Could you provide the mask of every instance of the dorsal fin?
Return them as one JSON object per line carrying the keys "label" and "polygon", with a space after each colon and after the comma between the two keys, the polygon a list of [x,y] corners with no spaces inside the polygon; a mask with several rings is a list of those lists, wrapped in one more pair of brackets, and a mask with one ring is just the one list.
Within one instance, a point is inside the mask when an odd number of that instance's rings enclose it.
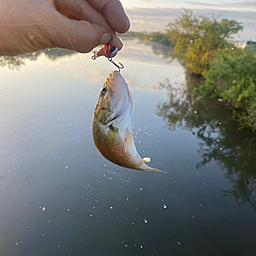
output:
{"label": "dorsal fin", "polygon": [[129,88],[127,88],[128,95],[129,101],[131,105],[131,115],[133,113],[134,109],[134,105],[132,96],[129,90]]}

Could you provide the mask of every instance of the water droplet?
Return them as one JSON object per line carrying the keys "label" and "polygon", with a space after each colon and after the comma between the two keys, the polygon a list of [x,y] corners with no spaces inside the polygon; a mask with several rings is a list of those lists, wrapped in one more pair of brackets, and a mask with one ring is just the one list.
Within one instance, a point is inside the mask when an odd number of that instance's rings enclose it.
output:
{"label": "water droplet", "polygon": [[68,166],[66,166],[66,169],[68,169]]}
{"label": "water droplet", "polygon": [[143,247],[143,245],[140,245],[141,250]]}
{"label": "water droplet", "polygon": [[148,220],[146,219],[144,219],[144,223],[147,224],[148,222]]}
{"label": "water droplet", "polygon": [[127,248],[129,246],[126,244],[123,246]]}
{"label": "water droplet", "polygon": [[112,206],[109,207],[112,211],[113,207]]}
{"label": "water droplet", "polygon": [[42,207],[42,211],[46,211],[46,207]]}
{"label": "water droplet", "polygon": [[141,191],[144,189],[140,188],[140,192]]}
{"label": "water droplet", "polygon": [[165,203],[163,206],[164,209],[167,209],[167,205]]}

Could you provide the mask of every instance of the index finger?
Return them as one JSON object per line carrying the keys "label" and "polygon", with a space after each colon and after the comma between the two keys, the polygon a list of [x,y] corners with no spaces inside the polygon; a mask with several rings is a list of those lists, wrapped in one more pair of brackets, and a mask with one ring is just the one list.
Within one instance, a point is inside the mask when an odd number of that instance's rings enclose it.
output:
{"label": "index finger", "polygon": [[103,15],[113,30],[119,33],[123,33],[127,32],[130,26],[130,23],[121,3],[119,0],[88,0],[89,3]]}

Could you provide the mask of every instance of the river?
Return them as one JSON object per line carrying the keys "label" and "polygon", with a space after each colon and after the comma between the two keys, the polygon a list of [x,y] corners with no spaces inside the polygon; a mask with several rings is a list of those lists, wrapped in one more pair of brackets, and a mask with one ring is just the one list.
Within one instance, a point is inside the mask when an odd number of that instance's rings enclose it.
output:
{"label": "river", "polygon": [[169,64],[161,56],[161,52],[153,45],[130,39],[124,41],[124,48],[114,59],[126,66],[121,72],[129,85],[135,107],[133,115],[135,144],[141,156],[152,158],[150,166],[166,171],[166,173],[146,172],[119,167],[105,159],[96,150],[93,142],[91,129],[93,113],[100,89],[109,74],[115,67],[102,57],[94,61],[90,59],[90,54],[75,54],[69,51],[55,49],[14,57],[1,57],[0,65],[0,162],[0,256],[7,256],[72,256],[101,256],[140,255],[151,256],[188,255],[193,256],[256,255],[256,202],[255,187],[256,171],[255,134],[239,131],[228,107],[217,101],[200,102],[191,99],[184,69],[177,61]]}

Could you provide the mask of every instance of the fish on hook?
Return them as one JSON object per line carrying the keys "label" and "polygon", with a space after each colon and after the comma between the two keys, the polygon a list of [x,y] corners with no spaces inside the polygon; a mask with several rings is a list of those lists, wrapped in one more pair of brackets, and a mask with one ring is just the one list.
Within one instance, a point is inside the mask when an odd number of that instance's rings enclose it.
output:
{"label": "fish on hook", "polygon": [[95,109],[93,119],[92,129],[94,142],[97,149],[106,159],[118,165],[129,168],[147,171],[154,171],[163,172],[163,171],[150,167],[145,163],[151,160],[147,157],[142,159],[136,149],[133,137],[132,126],[132,120],[131,115],[133,111],[133,100],[127,84],[119,71],[113,71],[106,80],[101,90]]}

